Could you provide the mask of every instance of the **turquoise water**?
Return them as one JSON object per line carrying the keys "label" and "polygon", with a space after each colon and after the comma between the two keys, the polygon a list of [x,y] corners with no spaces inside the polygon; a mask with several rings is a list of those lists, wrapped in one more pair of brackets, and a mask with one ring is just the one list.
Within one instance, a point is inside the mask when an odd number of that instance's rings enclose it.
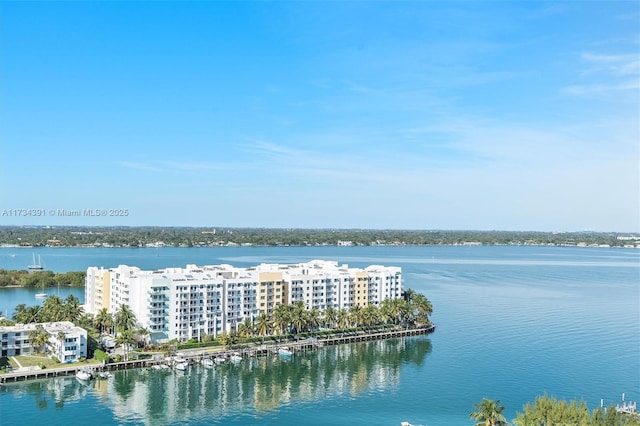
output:
{"label": "turquoise water", "polygon": [[[243,266],[266,262],[298,262],[317,258],[330,259],[356,266],[379,264],[402,266],[406,286],[424,293],[433,303],[437,332],[429,336],[338,347],[296,355],[289,363],[275,357],[242,362],[241,366],[224,366],[211,371],[194,368],[186,374],[133,371],[117,373],[111,380],[82,387],[73,377],[0,387],[0,425],[27,424],[45,419],[54,424],[85,424],[88,418],[99,419],[99,424],[170,424],[193,425],[216,424],[355,424],[396,425],[405,420],[417,425],[471,425],[468,414],[483,396],[501,400],[511,421],[524,403],[544,392],[563,398],[582,398],[592,407],[619,401],[623,391],[627,400],[640,400],[640,251],[631,249],[532,247],[310,247],[306,248],[82,249],[0,250],[0,268],[7,268],[20,257],[28,264],[32,252],[41,253],[44,265],[56,271],[80,270],[92,265],[109,267],[126,262],[146,268],[223,262]],[[0,306],[18,301],[3,290],[0,294]],[[33,294],[26,290],[24,303],[32,304]]]}

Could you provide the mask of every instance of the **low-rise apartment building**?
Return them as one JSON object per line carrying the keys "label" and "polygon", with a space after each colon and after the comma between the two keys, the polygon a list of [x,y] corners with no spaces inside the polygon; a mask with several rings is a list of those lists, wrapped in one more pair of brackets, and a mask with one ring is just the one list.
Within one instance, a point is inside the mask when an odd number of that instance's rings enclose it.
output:
{"label": "low-rise apartment building", "polygon": [[30,337],[31,333],[41,327],[49,336],[43,348],[45,354],[51,357],[55,356],[60,362],[74,362],[87,355],[87,333],[85,329],[76,326],[72,323],[67,321],[62,322],[19,324],[12,326],[0,326],[0,355],[3,357],[10,356],[27,355],[32,354],[34,350]]}

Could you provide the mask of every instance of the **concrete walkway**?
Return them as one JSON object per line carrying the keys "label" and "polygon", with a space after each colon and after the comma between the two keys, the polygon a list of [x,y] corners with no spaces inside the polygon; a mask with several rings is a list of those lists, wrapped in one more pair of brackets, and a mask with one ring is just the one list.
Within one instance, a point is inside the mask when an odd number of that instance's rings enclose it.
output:
{"label": "concrete walkway", "polygon": [[19,366],[17,367],[21,369],[23,368],[22,366],[16,358],[17,357],[13,356],[10,358]]}

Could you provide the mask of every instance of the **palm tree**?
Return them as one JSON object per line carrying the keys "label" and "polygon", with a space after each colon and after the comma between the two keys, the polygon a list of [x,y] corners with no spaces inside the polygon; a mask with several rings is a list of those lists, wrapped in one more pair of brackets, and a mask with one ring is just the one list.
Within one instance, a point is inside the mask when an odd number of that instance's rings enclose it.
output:
{"label": "palm tree", "polygon": [[293,305],[291,312],[291,324],[294,328],[296,335],[302,331],[306,328],[307,324],[307,319],[306,310],[304,306],[304,302],[300,301],[296,301]]}
{"label": "palm tree", "polygon": [[25,323],[29,323],[46,322],[46,319],[42,317],[44,317],[43,313],[43,309],[38,305],[33,305],[35,306],[28,307],[26,313],[27,321],[26,319]]}
{"label": "palm tree", "polygon": [[128,362],[128,357],[130,346],[136,342],[131,329],[127,329],[119,333],[116,339],[116,344],[122,345],[124,353],[124,360]]}
{"label": "palm tree", "polygon": [[223,346],[224,349],[226,349],[228,344],[230,343],[230,338],[229,334],[225,331],[224,330],[219,334],[217,335],[217,339],[219,343]]}
{"label": "palm tree", "polygon": [[349,325],[349,312],[344,308],[340,310],[339,310],[337,314],[337,324],[338,328],[343,329],[347,328]]}
{"label": "palm tree", "polygon": [[135,315],[131,309],[126,305],[122,304],[118,310],[115,315],[115,322],[116,332],[121,333],[132,330],[135,326],[137,321]]}
{"label": "palm tree", "polygon": [[384,323],[388,324],[392,323],[395,324],[395,319],[394,306],[393,299],[384,299],[380,306],[380,314]]}
{"label": "palm tree", "polygon": [[71,294],[66,297],[63,304],[62,309],[64,319],[68,321],[75,322],[83,313],[83,308],[78,298]]}
{"label": "palm tree", "polygon": [[413,315],[413,321],[418,322],[429,324],[430,323],[429,318],[433,311],[432,303],[422,294],[416,293],[413,297],[410,302],[411,307],[411,311]]}
{"label": "palm tree", "polygon": [[93,315],[88,313],[83,313],[76,321],[76,325],[85,329],[88,331],[95,330],[95,321]]}
{"label": "palm tree", "polygon": [[60,331],[56,334],[56,338],[58,342],[58,345],[60,348],[59,352],[62,353],[64,352],[64,347],[66,336],[66,334],[62,331]]}
{"label": "palm tree", "polygon": [[314,308],[309,311],[306,312],[306,319],[307,327],[309,327],[310,331],[314,331],[313,330],[318,328],[321,322],[321,318],[319,310],[315,308]]}
{"label": "palm tree", "polygon": [[502,413],[505,407],[500,405],[500,400],[491,400],[484,397],[481,403],[473,404],[477,411],[470,413],[469,417],[476,421],[476,426],[504,426],[509,425]]}
{"label": "palm tree", "polygon": [[138,347],[142,347],[140,346],[145,347],[146,347],[149,341],[149,337],[151,333],[150,330],[144,327],[140,327],[135,330],[135,337],[134,335]]}
{"label": "palm tree", "polygon": [[272,319],[274,333],[279,334],[283,334],[288,328],[290,324],[291,318],[290,310],[290,305],[281,305],[276,306],[273,312]]}
{"label": "palm tree", "polygon": [[35,329],[30,331],[28,337],[29,335],[29,342],[35,353],[44,353],[45,344],[49,341],[49,334],[42,325],[38,324]]}
{"label": "palm tree", "polygon": [[409,302],[411,302],[417,293],[415,290],[408,288],[402,292],[403,299]]}
{"label": "palm tree", "polygon": [[41,322],[52,322],[63,321],[65,318],[63,307],[64,303],[58,296],[52,295],[47,298],[42,305],[42,313],[40,318]]}
{"label": "palm tree", "polygon": [[114,324],[113,317],[107,310],[106,308],[101,308],[97,313],[95,319],[95,326],[99,329],[101,334],[105,334],[105,330],[111,330]]}
{"label": "palm tree", "polygon": [[378,324],[380,315],[379,314],[379,309],[374,305],[367,305],[361,312],[361,318],[364,326],[370,326]]}
{"label": "palm tree", "polygon": [[329,306],[325,309],[324,316],[324,325],[330,328],[333,328],[337,320],[337,311],[333,306]]}
{"label": "palm tree", "polygon": [[257,316],[255,324],[255,330],[258,335],[263,337],[262,338],[264,344],[264,336],[270,332],[271,328],[271,323],[266,313],[262,312]]}
{"label": "palm tree", "polygon": [[357,327],[362,324],[362,319],[361,314],[362,308],[358,305],[352,305],[349,311],[349,315],[350,325],[353,327]]}
{"label": "palm tree", "polygon": [[248,316],[243,322],[238,325],[238,333],[240,337],[247,338],[251,337],[252,336],[254,331],[254,327],[250,318]]}
{"label": "palm tree", "polygon": [[28,323],[29,319],[29,312],[27,307],[26,304],[20,304],[15,307],[15,309],[12,318],[14,322],[23,324]]}

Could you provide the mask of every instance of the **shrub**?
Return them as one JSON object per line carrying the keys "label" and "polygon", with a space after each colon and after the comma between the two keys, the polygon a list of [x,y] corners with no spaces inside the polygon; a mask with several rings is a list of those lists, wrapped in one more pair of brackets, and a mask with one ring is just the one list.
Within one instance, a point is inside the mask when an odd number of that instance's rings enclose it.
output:
{"label": "shrub", "polygon": [[105,352],[101,350],[97,349],[94,353],[94,359],[101,362],[106,363],[110,362],[110,355]]}

